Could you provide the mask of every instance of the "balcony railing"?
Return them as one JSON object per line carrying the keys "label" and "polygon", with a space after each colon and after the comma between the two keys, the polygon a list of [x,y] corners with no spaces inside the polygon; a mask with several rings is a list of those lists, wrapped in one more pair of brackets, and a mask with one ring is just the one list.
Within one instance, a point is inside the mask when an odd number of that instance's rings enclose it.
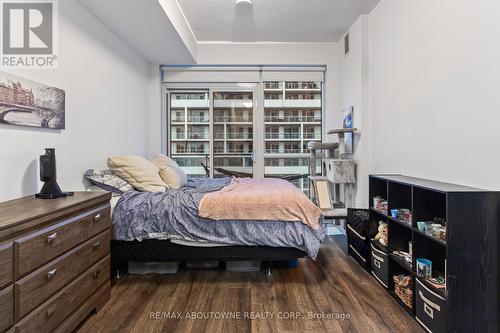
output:
{"label": "balcony railing", "polygon": [[300,133],[296,132],[298,133],[266,133],[265,138],[268,139],[300,139]]}
{"label": "balcony railing", "polygon": [[209,122],[209,117],[207,116],[189,116],[188,118],[188,122]]}
{"label": "balcony railing", "polygon": [[321,117],[309,116],[303,116],[302,118],[302,122],[321,122]]}
{"label": "balcony railing", "polygon": [[315,82],[286,82],[285,87],[287,89],[320,89],[319,85]]}
{"label": "balcony railing", "polygon": [[253,135],[250,133],[225,133],[227,134],[221,133],[214,133],[214,137],[217,139],[221,139],[238,140],[251,140],[253,139]]}
{"label": "balcony railing", "polygon": [[230,154],[251,154],[251,151],[247,149],[236,149],[232,148],[226,149],[226,151],[223,150],[225,149],[219,148],[215,148],[214,151],[214,153],[219,154],[225,154],[223,153]]}
{"label": "balcony railing", "polygon": [[180,123],[184,122],[185,117],[184,119],[184,117],[180,117],[172,116],[171,118],[171,122],[182,122]]}
{"label": "balcony railing", "polygon": [[296,153],[300,153],[302,152],[300,148],[281,149],[277,149],[269,148],[270,149],[266,149],[266,153],[275,154],[279,154]]}
{"label": "balcony railing", "polygon": [[264,89],[280,89],[282,88],[282,84],[281,82],[269,81],[264,83]]}
{"label": "balcony railing", "polygon": [[191,148],[185,149],[187,148],[176,148],[175,153],[176,154],[208,154],[208,151],[204,149]]}
{"label": "balcony railing", "polygon": [[266,116],[265,119],[266,122],[321,122],[321,118],[320,117],[308,116],[282,116],[284,117],[276,116]]}
{"label": "balcony railing", "polygon": [[253,120],[253,118],[252,117],[244,116],[215,116],[214,118],[214,122],[247,122],[251,123]]}
{"label": "balcony railing", "polygon": [[172,133],[172,139],[176,139],[178,140],[183,139],[185,138],[185,134],[182,132],[176,132],[178,133],[173,134],[175,133]]}
{"label": "balcony railing", "polygon": [[175,100],[204,100],[206,99],[206,95],[204,94],[172,94],[172,99]]}
{"label": "balcony railing", "polygon": [[304,133],[303,138],[306,139],[314,139],[318,140],[321,139],[321,135],[318,133],[306,133],[308,132]]}
{"label": "balcony railing", "polygon": [[188,136],[187,134],[188,139],[201,139],[208,140],[209,138],[209,134],[207,133],[189,133],[188,131]]}
{"label": "balcony railing", "polygon": [[283,95],[281,94],[274,94],[266,93],[264,99],[267,100],[279,100],[283,99]]}
{"label": "balcony railing", "polygon": [[306,100],[311,101],[316,100],[320,100],[321,98],[320,96],[305,94],[289,94],[285,96],[286,101],[287,100]]}

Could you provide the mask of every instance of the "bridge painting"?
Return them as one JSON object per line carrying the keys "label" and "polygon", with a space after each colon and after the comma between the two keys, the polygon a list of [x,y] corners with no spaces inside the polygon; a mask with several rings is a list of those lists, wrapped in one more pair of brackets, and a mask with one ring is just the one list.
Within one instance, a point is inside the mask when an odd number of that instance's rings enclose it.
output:
{"label": "bridge painting", "polygon": [[4,72],[0,72],[0,124],[6,124],[57,129],[65,129],[65,91],[13,75]]}

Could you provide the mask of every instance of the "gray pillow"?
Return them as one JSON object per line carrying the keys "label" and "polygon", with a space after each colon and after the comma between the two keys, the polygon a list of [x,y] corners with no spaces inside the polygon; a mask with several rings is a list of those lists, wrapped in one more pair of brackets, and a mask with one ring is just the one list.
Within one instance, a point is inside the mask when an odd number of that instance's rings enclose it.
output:
{"label": "gray pillow", "polygon": [[121,194],[134,188],[124,180],[113,173],[109,170],[103,170],[89,169],[84,174],[85,178],[89,180],[92,184],[107,191]]}

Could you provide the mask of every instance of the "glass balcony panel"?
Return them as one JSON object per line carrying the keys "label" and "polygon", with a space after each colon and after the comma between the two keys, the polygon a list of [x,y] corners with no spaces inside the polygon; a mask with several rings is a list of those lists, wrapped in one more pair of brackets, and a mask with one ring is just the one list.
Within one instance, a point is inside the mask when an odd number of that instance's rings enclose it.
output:
{"label": "glass balcony panel", "polygon": [[201,163],[206,165],[210,165],[210,148],[209,115],[209,96],[208,92],[192,91],[194,92],[170,93],[170,133],[171,142],[169,151],[172,158],[181,166],[188,176],[193,177],[206,177],[206,173]]}
{"label": "glass balcony panel", "polygon": [[[252,156],[253,146],[253,92],[241,91],[243,92],[214,92],[214,119],[213,136],[216,141],[214,145],[214,167],[222,168],[227,170],[246,173],[252,176],[253,170]],[[214,177],[224,177],[225,175],[214,169]]]}
{"label": "glass balcony panel", "polygon": [[[265,158],[264,163],[264,171],[266,176],[283,176],[308,174],[309,168],[309,158],[290,157],[290,155],[304,154],[308,153],[306,148],[309,141],[321,141],[322,104],[321,83],[317,82],[295,81],[282,82],[283,91],[265,91],[264,111],[265,131],[265,153],[273,154],[273,157]],[[293,180],[294,185],[307,194],[309,193],[309,181],[305,179]],[[281,93],[280,99],[271,99]],[[316,166],[321,170],[321,162]],[[264,87],[273,85],[270,83]]]}

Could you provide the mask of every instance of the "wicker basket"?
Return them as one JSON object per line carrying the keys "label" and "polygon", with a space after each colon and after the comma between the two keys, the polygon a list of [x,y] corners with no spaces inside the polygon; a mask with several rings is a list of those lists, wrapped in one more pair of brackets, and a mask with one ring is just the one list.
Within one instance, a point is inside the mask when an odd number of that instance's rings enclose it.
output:
{"label": "wicker basket", "polygon": [[401,275],[393,276],[394,281],[395,285],[395,292],[397,296],[401,299],[404,304],[410,308],[413,308],[413,282],[411,276]]}

